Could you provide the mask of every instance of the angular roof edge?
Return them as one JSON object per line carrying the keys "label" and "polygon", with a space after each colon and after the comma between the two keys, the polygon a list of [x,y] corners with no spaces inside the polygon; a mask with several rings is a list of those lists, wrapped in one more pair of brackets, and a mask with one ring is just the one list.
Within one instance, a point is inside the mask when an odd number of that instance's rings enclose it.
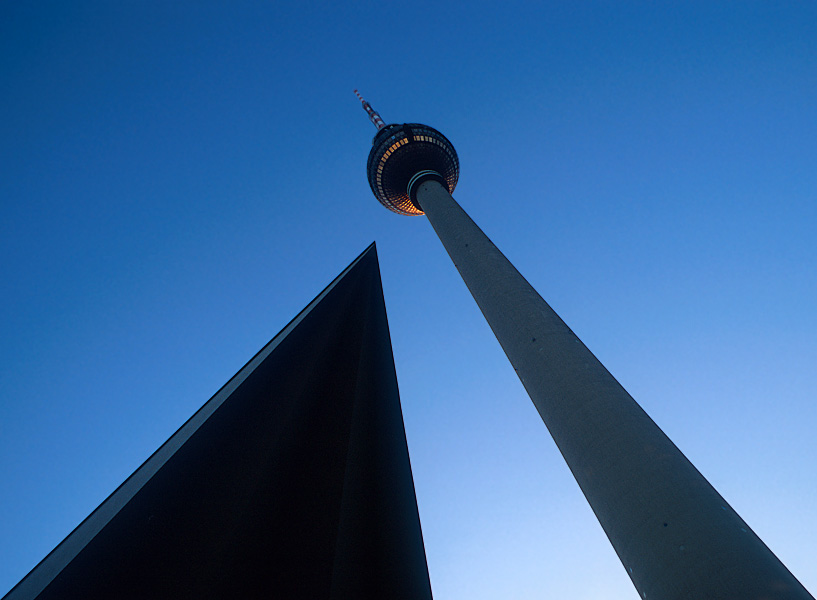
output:
{"label": "angular roof edge", "polygon": [[47,555],[4,596],[2,600],[29,600],[37,597],[45,588],[86,546],[143,487],[175,453],[270,354],[358,263],[372,252],[376,253],[376,246],[374,241],[359,255],[325,288],[253,357],[119,486]]}

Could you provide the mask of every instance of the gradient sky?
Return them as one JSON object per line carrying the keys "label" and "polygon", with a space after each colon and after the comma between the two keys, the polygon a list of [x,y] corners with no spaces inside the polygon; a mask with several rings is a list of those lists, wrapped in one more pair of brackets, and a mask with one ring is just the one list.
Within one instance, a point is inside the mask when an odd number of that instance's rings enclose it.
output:
{"label": "gradient sky", "polygon": [[365,164],[374,130],[351,91],[357,87],[388,122],[421,121],[440,129],[457,147],[462,171],[455,197],[561,316],[809,590],[817,594],[817,270],[817,5],[813,2],[313,2],[106,0],[5,0],[0,12],[0,594],[11,588],[365,247],[376,239],[433,591],[438,600],[516,598],[633,599],[638,596],[504,355],[425,218],[395,216],[375,202],[365,178]]}

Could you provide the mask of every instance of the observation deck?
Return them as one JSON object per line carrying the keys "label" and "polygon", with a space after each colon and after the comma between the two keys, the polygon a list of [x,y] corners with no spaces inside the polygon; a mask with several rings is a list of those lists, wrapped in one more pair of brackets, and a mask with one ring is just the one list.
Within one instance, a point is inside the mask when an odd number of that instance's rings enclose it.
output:
{"label": "observation deck", "polygon": [[385,207],[399,214],[412,216],[425,214],[416,199],[416,190],[420,182],[432,179],[437,180],[447,188],[449,193],[453,193],[459,177],[459,163],[456,151],[450,141],[438,131],[426,125],[414,123],[386,125],[380,129],[374,138],[367,164],[368,179],[374,195]]}

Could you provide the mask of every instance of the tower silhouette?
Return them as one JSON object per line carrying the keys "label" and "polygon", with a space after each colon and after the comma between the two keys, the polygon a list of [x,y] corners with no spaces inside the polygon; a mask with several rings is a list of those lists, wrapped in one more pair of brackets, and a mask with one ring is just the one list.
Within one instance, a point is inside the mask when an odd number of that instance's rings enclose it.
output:
{"label": "tower silhouette", "polygon": [[681,600],[733,600],[810,599],[809,593],[670,440],[451,197],[459,177],[459,163],[455,149],[445,136],[429,126],[411,123],[386,125],[378,113],[355,91],[377,129],[367,163],[368,180],[375,197],[391,211],[405,215],[426,215],[519,377],[642,599]]}

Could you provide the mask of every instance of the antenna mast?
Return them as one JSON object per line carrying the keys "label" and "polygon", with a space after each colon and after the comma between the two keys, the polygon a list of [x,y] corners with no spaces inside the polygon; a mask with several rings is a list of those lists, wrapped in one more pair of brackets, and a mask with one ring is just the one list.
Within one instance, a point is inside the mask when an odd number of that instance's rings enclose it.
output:
{"label": "antenna mast", "polygon": [[364,109],[368,114],[370,119],[377,129],[378,131],[384,128],[385,124],[378,112],[374,110],[368,102],[359,94],[358,90],[354,90],[355,94],[361,102]]}

